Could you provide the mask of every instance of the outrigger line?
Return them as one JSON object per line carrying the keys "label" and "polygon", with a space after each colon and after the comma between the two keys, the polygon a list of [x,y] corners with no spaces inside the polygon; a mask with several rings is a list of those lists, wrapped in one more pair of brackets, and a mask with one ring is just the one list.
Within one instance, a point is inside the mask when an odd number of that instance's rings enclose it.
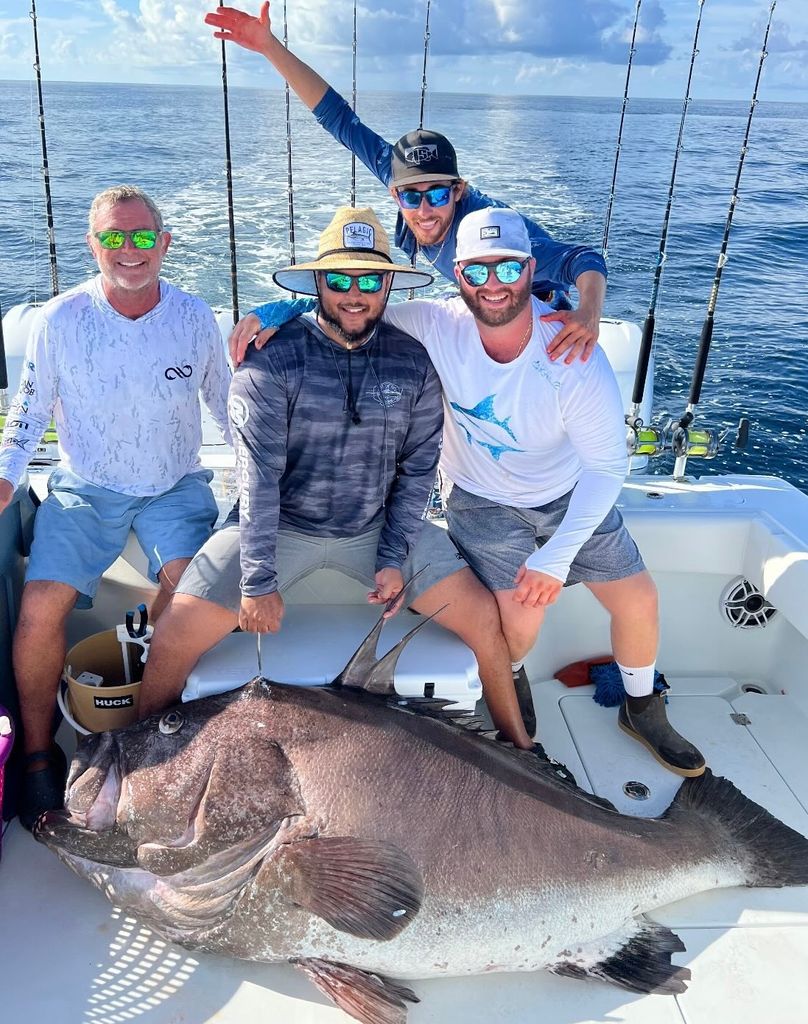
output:
{"label": "outrigger line", "polygon": [[37,26],[37,17],[35,0],[31,0],[31,11],[29,16],[32,21],[35,58],[34,68],[36,75],[38,93],[40,133],[42,160],[46,205],[46,217],[49,245],[49,255],[52,297],[59,293],[58,273],[56,248],[50,180],[45,127],[45,120]]}
{"label": "outrigger line", "polygon": [[[354,0],[353,7],[353,26],[352,49],[352,110],[356,113],[357,99],[357,2]],[[351,198],[350,202],[352,207],[356,207],[356,154],[352,150],[351,163]]]}
{"label": "outrigger line", "polygon": [[[238,297],[237,268],[233,192],[228,93],[226,54],[225,40],[221,39],[221,48],[222,80],[226,168],[226,178],[228,209],[230,260],[232,303],[234,325],[240,320]],[[219,0],[219,8],[224,6],[223,0]]]}
{"label": "outrigger line", "polygon": [[[296,264],[295,239],[295,223],[293,189],[292,150],[291,120],[290,109],[290,87],[287,80],[285,87],[286,131],[287,163],[287,188],[290,258],[290,265]],[[283,46],[288,49],[288,38],[287,5],[286,0],[284,0],[283,9]]]}
{"label": "outrigger line", "polygon": [[[727,260],[728,243],[738,198],[740,180],[748,147],[753,114],[758,102],[758,92],[765,60],[768,55],[767,47],[776,1],[772,0],[761,51],[732,193],[730,198],[723,236],[693,372],[688,403],[684,412],[673,432],[671,441],[676,460],[674,470],[674,479],[683,479],[688,456],[711,457],[716,454],[728,431],[717,438],[713,431],[689,429],[695,417],[695,409],[699,401],[713,334],[714,316],[723,270]],[[748,434],[748,420],[741,419],[735,441],[735,448],[744,448]]]}
{"label": "outrigger line", "polygon": [[642,0],[637,0],[630,44],[625,83],[616,147],[613,171],[604,227],[602,246],[602,255],[605,260],[608,255],[608,242],[611,216],[615,197],[619,161],[622,145],[622,138],[625,116],[628,100],[629,86],[634,55],[636,51],[635,45],[638,23]]}
{"label": "outrigger line", "polygon": [[693,41],[688,74],[663,221],[649,307],[644,324],[633,389],[631,408],[625,419],[629,429],[628,441],[631,454],[654,456],[659,455],[664,451],[665,443],[664,433],[652,427],[645,427],[639,414],[643,397],[655,330],[655,313],[663,269],[666,258],[667,239],[673,202],[679,157],[681,153],[687,112],[691,100],[690,91],[695,63],[698,52],[698,42],[705,0],[698,0],[698,14]]}

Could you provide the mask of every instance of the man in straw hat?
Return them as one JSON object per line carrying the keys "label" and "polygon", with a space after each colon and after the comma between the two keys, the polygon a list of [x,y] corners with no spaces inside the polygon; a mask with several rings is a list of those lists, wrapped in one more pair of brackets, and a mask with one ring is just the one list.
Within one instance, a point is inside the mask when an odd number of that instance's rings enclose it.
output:
{"label": "man in straw hat", "polygon": [[141,690],[140,713],[144,717],[176,699],[198,658],[237,626],[258,633],[279,631],[284,611],[282,591],[319,567],[336,568],[371,587],[368,602],[382,605],[398,595],[406,578],[423,568],[408,598],[415,610],[451,603],[437,620],[460,634],[478,655],[480,672],[497,727],[521,746],[531,748],[513,691],[506,647],[493,598],[461,562],[446,532],[422,521],[436,473],[443,420],[441,385],[425,349],[409,335],[381,321],[390,291],[428,285],[432,276],[391,262],[389,240],[372,210],[341,207],[320,237],[318,259],[278,271],[273,278],[281,287],[317,298],[316,309],[286,325],[269,348],[252,350],[236,372],[230,389],[229,410],[236,442],[240,500],[223,527],[203,547],[184,574],[154,634]]}
{"label": "man in straw hat", "polygon": [[[591,360],[568,365],[550,360],[547,349],[557,325],[541,321],[540,313],[547,307],[530,294],[533,265],[530,239],[521,216],[506,207],[477,210],[464,219],[457,233],[456,277],[460,295],[447,302],[416,301],[397,304],[386,311],[385,320],[415,335],[429,352],[442,383],[446,410],[441,468],[453,485],[445,508],[451,537],[476,575],[494,595],[513,663],[515,683],[528,687],[522,661],[536,642],[547,606],[555,602],[564,585],[583,583],[610,615],[613,652],[626,694],[619,713],[620,728],[643,744],[667,769],[684,776],[698,776],[706,770],[703,755],[668,724],[663,693],[654,690],[658,632],[657,591],[615,505],[627,471],[624,415],[617,382],[603,352],[596,348]],[[279,323],[282,304],[270,304],[245,317],[253,331]],[[422,597],[419,610],[429,614],[431,592]],[[268,329],[259,332],[255,348],[268,338]]]}
{"label": "man in straw hat", "polygon": [[[355,155],[390,192],[399,209],[394,242],[411,258],[419,256],[448,280],[454,281],[454,263],[458,225],[467,214],[478,209],[505,206],[461,179],[454,147],[444,135],[422,127],[407,133],[393,145],[360,121],[350,105],[315,71],[303,62],[272,33],[269,2],[264,2],[257,18],[232,7],[220,7],[205,16],[205,22],[217,29],[214,36],[263,55],[293,89],[324,129]],[[585,362],[598,337],[600,317],[606,288],[606,267],[604,259],[590,247],[561,243],[552,238],[538,223],[522,217],[530,238],[534,268],[531,280],[534,294],[546,300],[575,286],[579,299],[578,309],[546,309],[541,315],[545,321],[558,321],[562,324],[550,342],[549,354],[552,360],[567,352],[567,363],[580,354]]]}

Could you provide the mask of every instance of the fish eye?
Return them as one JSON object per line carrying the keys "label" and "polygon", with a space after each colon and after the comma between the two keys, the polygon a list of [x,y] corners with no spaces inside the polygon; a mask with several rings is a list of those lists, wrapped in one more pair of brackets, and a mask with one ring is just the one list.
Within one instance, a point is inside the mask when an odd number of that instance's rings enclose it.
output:
{"label": "fish eye", "polygon": [[173,710],[166,713],[160,718],[159,725],[159,730],[162,735],[170,735],[179,731],[185,723],[185,716],[178,711]]}

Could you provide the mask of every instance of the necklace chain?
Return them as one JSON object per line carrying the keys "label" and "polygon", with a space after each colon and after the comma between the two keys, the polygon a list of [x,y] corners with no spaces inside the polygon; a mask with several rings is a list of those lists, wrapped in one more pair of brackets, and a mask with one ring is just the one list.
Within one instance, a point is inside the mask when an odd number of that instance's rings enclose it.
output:
{"label": "necklace chain", "polygon": [[513,357],[513,360],[517,359],[521,354],[525,347],[527,342],[533,331],[533,318],[531,314],[527,329],[521,341],[518,349],[516,353]]}

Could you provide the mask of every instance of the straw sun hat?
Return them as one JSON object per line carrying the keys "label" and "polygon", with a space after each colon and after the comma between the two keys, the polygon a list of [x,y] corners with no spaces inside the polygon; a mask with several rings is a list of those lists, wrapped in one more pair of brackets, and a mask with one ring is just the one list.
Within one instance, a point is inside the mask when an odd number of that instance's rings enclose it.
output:
{"label": "straw sun hat", "polygon": [[276,272],[273,276],[275,283],[285,289],[308,295],[317,295],[315,271],[393,272],[392,290],[424,287],[431,283],[434,276],[393,263],[390,253],[390,244],[388,236],[371,208],[338,207],[331,222],[320,235],[318,254],[316,261],[297,264]]}

